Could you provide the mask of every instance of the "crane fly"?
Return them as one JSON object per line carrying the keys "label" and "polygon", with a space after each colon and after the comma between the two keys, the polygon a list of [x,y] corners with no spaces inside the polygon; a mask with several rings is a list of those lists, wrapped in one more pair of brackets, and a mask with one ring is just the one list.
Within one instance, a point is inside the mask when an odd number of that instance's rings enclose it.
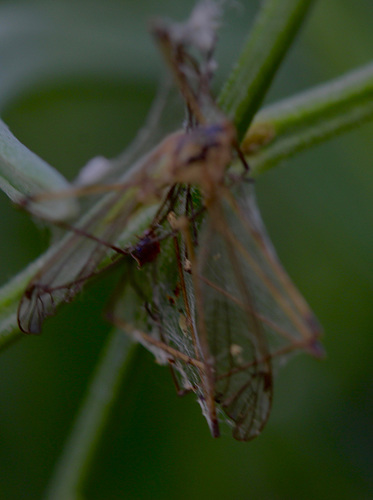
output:
{"label": "crane fly", "polygon": [[[198,5],[184,25],[157,23],[153,31],[186,104],[187,114],[186,129],[167,136],[156,148],[139,160],[117,185],[82,189],[83,194],[108,191],[99,205],[68,234],[27,287],[19,306],[18,319],[21,330],[27,333],[40,333],[44,317],[54,314],[57,303],[71,300],[87,279],[95,273],[109,250],[118,255],[133,255],[141,271],[130,265],[127,277],[110,312],[112,322],[123,328],[155,355],[158,361],[169,365],[179,392],[194,391],[214,437],[220,434],[219,421],[225,419],[233,429],[233,437],[246,442],[258,435],[267,421],[272,403],[274,366],[292,352],[304,350],[317,357],[322,354],[317,339],[321,332],[316,319],[280,264],[266,232],[256,205],[252,182],[245,164],[240,175],[227,172],[227,167],[240,154],[233,125],[216,107],[209,90],[213,66],[212,51],[215,41],[217,4],[207,1]],[[153,221],[135,245],[119,246],[121,235],[145,209],[158,207]],[[124,311],[121,304],[133,304]],[[196,22],[205,29],[196,30]]]}

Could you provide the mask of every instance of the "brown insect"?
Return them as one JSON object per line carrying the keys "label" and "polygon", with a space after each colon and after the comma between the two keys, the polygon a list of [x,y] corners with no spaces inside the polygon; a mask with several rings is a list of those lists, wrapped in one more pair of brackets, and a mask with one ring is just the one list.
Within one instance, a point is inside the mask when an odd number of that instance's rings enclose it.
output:
{"label": "brown insect", "polygon": [[[137,162],[120,183],[114,186],[98,186],[97,190],[110,191],[92,214],[60,243],[60,248],[45,264],[29,285],[20,303],[18,317],[21,330],[27,333],[39,333],[45,317],[54,313],[57,303],[70,300],[80,290],[87,278],[96,272],[109,248],[119,254],[132,254],[143,269],[132,273],[132,287],[139,294],[138,307],[120,314],[118,304],[110,314],[113,322],[122,327],[155,354],[159,362],[170,364],[178,392],[195,391],[214,438],[219,436],[219,421],[223,416],[233,428],[233,436],[239,440],[250,440],[260,433],[270,414],[273,386],[273,364],[295,351],[304,350],[317,357],[322,353],[317,341],[320,331],[317,321],[281,266],[262,223],[246,164],[240,176],[227,173],[227,168],[234,158],[241,158],[233,125],[216,107],[209,90],[213,66],[212,54],[215,41],[214,11],[211,2],[202,2],[185,25],[155,24],[153,31],[185,101],[187,110],[186,130],[169,135],[161,144]],[[156,206],[165,200],[145,235],[132,247],[119,248],[118,238],[144,208]],[[195,33],[195,22],[205,16],[207,34]],[[121,294],[121,304],[129,302],[134,292],[128,286]]]}

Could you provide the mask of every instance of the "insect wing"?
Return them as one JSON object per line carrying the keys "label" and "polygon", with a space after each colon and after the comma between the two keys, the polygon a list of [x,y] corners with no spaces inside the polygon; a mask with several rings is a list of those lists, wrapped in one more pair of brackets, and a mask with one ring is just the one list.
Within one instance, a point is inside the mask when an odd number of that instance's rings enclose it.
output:
{"label": "insect wing", "polygon": [[[114,323],[123,328],[150,351],[160,364],[169,364],[178,393],[195,392],[214,435],[218,435],[216,418],[211,413],[212,390],[208,390],[206,356],[198,342],[197,335],[194,290],[190,273],[185,268],[185,249],[182,234],[161,241],[161,250],[155,262],[151,262],[139,270],[134,270],[132,265],[126,275],[123,291],[117,295],[111,316]],[[185,193],[181,188],[172,208],[179,214],[185,214]],[[170,224],[165,220],[162,227],[164,232],[170,231]],[[137,307],[130,306],[134,299],[136,295]],[[210,406],[206,403],[210,397]]]}
{"label": "insect wing", "polygon": [[304,350],[317,358],[323,355],[321,346],[318,340],[321,334],[321,328],[317,319],[303,297],[296,288],[282,266],[267,233],[256,204],[254,187],[242,182],[234,191],[234,198],[229,191],[226,196],[226,202],[229,231],[228,237],[238,248],[242,261],[246,263],[245,267],[248,271],[248,277],[251,281],[252,290],[255,295],[258,309],[257,315],[261,320],[265,330],[272,358],[282,358],[288,353],[299,350]]}
{"label": "insect wing", "polygon": [[86,219],[77,230],[66,235],[57,246],[53,248],[42,267],[28,286],[20,302],[18,310],[18,321],[20,329],[26,333],[40,333],[43,321],[46,317],[54,314],[57,305],[62,302],[70,301],[81,289],[84,283],[96,270],[106,253],[108,253],[108,247],[102,242],[114,242],[123,230],[135,208],[136,200],[122,193],[109,194],[97,210]]}
{"label": "insect wing", "polygon": [[268,418],[272,399],[272,371],[266,339],[260,319],[254,313],[256,305],[239,253],[227,236],[227,230],[220,206],[216,205],[210,211],[208,219],[201,235],[199,251],[197,257],[197,274],[201,291],[201,303],[196,304],[197,313],[204,323],[204,328],[200,335],[206,334],[211,356],[215,382],[214,397],[233,426],[233,436],[239,440],[250,440],[259,434]]}
{"label": "insect wing", "polygon": [[269,416],[272,398],[272,366],[274,358],[281,360],[289,352],[303,348],[317,355],[315,344],[319,332],[312,313],[292,284],[279,263],[266,233],[255,203],[253,188],[247,184],[242,184],[235,189],[234,199],[226,190],[209,203],[207,220],[200,236],[197,258],[197,274],[201,291],[201,303],[196,305],[197,314],[202,316],[208,344],[213,360],[213,369],[215,381],[215,398],[233,426],[233,436],[239,440],[250,440],[260,433]]}

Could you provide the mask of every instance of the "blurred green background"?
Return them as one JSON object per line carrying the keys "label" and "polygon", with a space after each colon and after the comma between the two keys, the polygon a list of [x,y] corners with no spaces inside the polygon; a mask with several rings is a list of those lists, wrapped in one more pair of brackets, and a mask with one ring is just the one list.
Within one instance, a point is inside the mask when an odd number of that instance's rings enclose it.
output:
{"label": "blurred green background", "polygon": [[[228,433],[218,440],[213,440],[193,396],[177,398],[167,369],[158,367],[144,350],[139,353],[129,380],[121,392],[99,449],[85,493],[87,499],[187,499],[191,498],[242,499],[373,498],[373,305],[373,154],[372,127],[371,123],[300,155],[262,176],[257,183],[258,198],[267,227],[284,265],[324,326],[327,359],[319,362],[302,355],[290,361],[276,379],[274,406],[270,420],[261,437],[248,444],[235,442]],[[184,20],[194,2],[164,0],[21,2],[0,2],[0,110],[3,119],[24,144],[72,179],[80,167],[94,155],[115,156],[125,147],[143,121],[164,68],[147,32],[147,22],[156,14]],[[0,497],[6,499],[41,499],[110,327],[100,315],[113,283],[110,276],[88,287],[75,303],[61,308],[57,316],[47,321],[42,337],[26,337],[0,354]],[[281,69],[268,96],[268,102],[328,80],[371,60],[373,44],[373,4],[371,0],[319,0]],[[25,214],[15,210],[5,196],[0,194],[0,284],[4,283],[45,249],[46,239]],[[260,1],[247,0],[229,5],[220,36],[217,85],[225,79],[238,53]]]}

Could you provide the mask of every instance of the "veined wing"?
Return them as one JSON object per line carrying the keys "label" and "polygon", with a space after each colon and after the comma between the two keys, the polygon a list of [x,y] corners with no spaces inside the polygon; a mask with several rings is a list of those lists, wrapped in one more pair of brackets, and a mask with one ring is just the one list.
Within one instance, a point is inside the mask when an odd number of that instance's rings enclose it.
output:
{"label": "veined wing", "polygon": [[[206,361],[209,357],[205,347],[199,344],[196,321],[194,292],[190,273],[183,267],[186,260],[185,246],[181,234],[168,238],[161,241],[161,251],[155,262],[149,264],[142,269],[127,273],[125,287],[117,298],[111,317],[114,323],[123,328],[155,355],[159,363],[170,365],[178,391],[194,391],[209,423],[214,436],[218,436],[217,420],[215,415],[211,375],[211,370]],[[172,208],[178,215],[185,214],[185,201],[190,192],[189,189],[184,190],[180,185],[178,192],[179,196]],[[166,221],[164,231],[170,230],[170,226]],[[200,201],[200,194],[196,191],[196,195]],[[122,304],[126,304],[125,312]]]}
{"label": "veined wing", "polygon": [[224,204],[216,200],[209,204],[207,219],[200,235],[199,246],[194,265],[195,269],[193,282],[197,300],[196,305],[197,323],[199,327],[199,335],[207,338],[200,341],[207,344],[210,352],[210,364],[214,379],[214,399],[233,427],[233,435],[235,439],[247,441],[257,436],[261,431],[269,416],[272,399],[272,369],[269,350],[261,318],[256,314],[257,308],[256,298],[253,292],[251,273],[229,236],[237,221],[230,217],[229,223]]}
{"label": "veined wing", "polygon": [[239,440],[250,440],[260,433],[268,418],[272,399],[272,366],[274,358],[281,359],[290,352],[299,349],[304,349],[317,356],[321,353],[316,341],[320,332],[315,318],[303,299],[294,287],[277,259],[256,207],[252,186],[243,183],[236,188],[234,197],[223,188],[208,204],[208,217],[200,239],[197,257],[197,284],[200,288],[201,300],[196,303],[197,314],[202,317],[209,347],[213,361],[212,365],[215,381],[215,398],[233,426],[233,436]]}
{"label": "veined wing", "polygon": [[247,276],[252,292],[256,298],[258,313],[266,332],[272,357],[280,356],[297,349],[304,350],[317,357],[323,355],[318,339],[321,334],[321,328],[311,309],[294,285],[282,266],[266,231],[256,204],[254,186],[241,182],[234,190],[234,197],[230,191],[224,190],[224,211],[228,223],[226,237],[236,249],[248,272]]}
{"label": "veined wing", "polygon": [[[261,320],[255,312],[254,298],[246,276],[239,266],[243,265],[238,253],[229,240],[223,220],[227,214],[218,213],[220,204],[210,208],[201,227],[196,227],[199,238],[198,248],[194,249],[190,229],[176,237],[163,242],[161,254],[153,266],[146,267],[142,276],[137,273],[132,277],[138,280],[133,286],[140,291],[146,308],[134,308],[131,319],[127,314],[122,324],[162,363],[170,363],[179,389],[194,391],[214,437],[219,436],[218,414],[224,415],[234,427],[233,436],[240,440],[248,440],[259,434],[269,415],[272,398],[272,370],[269,350]],[[184,214],[183,207],[175,206],[179,214]],[[199,221],[193,219],[193,224],[199,225]],[[130,294],[125,300],[130,301]]]}
{"label": "veined wing", "polygon": [[[167,257],[167,266],[172,272],[159,269],[164,255],[171,256],[171,251],[164,248],[156,264],[162,279],[153,274],[153,281],[147,292],[146,301],[154,311],[143,318],[139,328],[149,332],[147,336],[138,334],[137,338],[163,362],[170,361],[178,374],[180,386],[196,393],[214,436],[219,435],[217,420],[220,411],[232,425],[234,437],[239,440],[250,440],[260,433],[269,416],[272,398],[272,372],[274,360],[283,360],[288,353],[303,349],[317,356],[321,354],[316,340],[320,332],[313,314],[280,265],[260,218],[256,205],[252,186],[244,183],[236,188],[234,199],[225,188],[220,188],[208,203],[206,219],[198,229],[199,241],[195,251],[191,242],[184,246],[188,236],[174,241],[175,248],[174,257]],[[165,244],[169,246],[173,243],[169,239]],[[191,260],[191,271],[187,268]]]}
{"label": "veined wing", "polygon": [[[54,314],[56,306],[60,303],[70,301],[81,289],[85,281],[96,271],[97,267],[110,248],[101,242],[114,242],[123,230],[135,208],[136,199],[118,193],[114,196],[110,196],[102,206],[100,211],[92,216],[79,227],[76,232],[69,232],[54,249],[42,267],[29,284],[23,295],[18,308],[18,321],[20,329],[26,333],[36,334],[41,332],[42,324],[46,317]],[[115,220],[110,220],[110,209],[115,209]]]}

